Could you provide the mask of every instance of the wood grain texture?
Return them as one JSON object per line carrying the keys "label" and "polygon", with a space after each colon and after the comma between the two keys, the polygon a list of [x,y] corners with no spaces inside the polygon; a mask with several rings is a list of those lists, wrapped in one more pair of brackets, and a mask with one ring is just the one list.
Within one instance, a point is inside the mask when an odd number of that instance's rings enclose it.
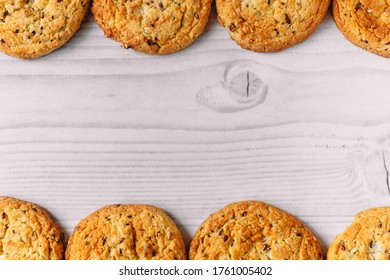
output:
{"label": "wood grain texture", "polygon": [[106,38],[90,18],[81,30],[65,47],[42,59],[34,61],[23,61],[0,55],[0,193],[36,202],[51,212],[69,235],[78,221],[101,206],[113,203],[149,203],[165,209],[179,225],[188,243],[199,225],[208,215],[234,200],[255,199],[271,203],[296,215],[317,233],[325,247],[351,221],[354,214],[366,208],[390,204],[389,176],[390,164],[390,65],[388,60],[363,51],[347,42],[337,29],[329,15],[316,33],[304,43],[280,53],[258,54],[240,49],[228,36],[227,31],[218,26],[213,13],[205,34],[192,46],[177,54],[166,56],[151,56],[120,48],[118,44]]}

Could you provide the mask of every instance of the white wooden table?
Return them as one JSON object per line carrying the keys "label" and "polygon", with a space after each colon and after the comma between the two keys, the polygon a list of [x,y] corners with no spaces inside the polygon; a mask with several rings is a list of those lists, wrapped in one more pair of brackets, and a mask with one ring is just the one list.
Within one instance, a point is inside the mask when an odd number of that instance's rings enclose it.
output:
{"label": "white wooden table", "polygon": [[69,235],[78,221],[101,206],[114,203],[144,203],[156,205],[166,210],[180,226],[188,243],[199,225],[211,213],[231,202],[247,199],[263,200],[295,214],[317,233],[325,248],[350,221],[355,213],[366,208],[390,204],[389,172],[390,168],[390,60],[359,50],[343,38],[329,15],[316,33],[304,43],[280,53],[260,54],[240,49],[229,37],[227,31],[218,26],[214,12],[204,35],[191,46],[183,51],[169,56],[151,56],[120,48],[118,43],[106,38],[90,17],[82,29],[65,47],[46,57],[35,61],[23,61],[0,54],[0,194],[12,196],[38,203],[50,211]]}

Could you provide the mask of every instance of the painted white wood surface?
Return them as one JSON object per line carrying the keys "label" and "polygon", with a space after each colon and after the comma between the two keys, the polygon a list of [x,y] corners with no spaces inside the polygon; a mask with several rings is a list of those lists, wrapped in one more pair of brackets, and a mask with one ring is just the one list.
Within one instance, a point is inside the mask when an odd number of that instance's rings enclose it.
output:
{"label": "painted white wood surface", "polygon": [[260,54],[240,49],[217,23],[213,13],[205,34],[194,44],[180,53],[167,56],[151,56],[120,48],[118,43],[105,38],[91,18],[84,24],[82,29],[65,47],[46,57],[35,61],[22,61],[0,54],[0,194],[37,202],[51,212],[69,235],[80,219],[102,206],[113,203],[146,203],[156,205],[166,210],[180,226],[188,243],[200,223],[211,213],[231,202],[247,199],[264,200],[297,215],[317,233],[325,247],[352,219],[354,213],[370,207],[390,205],[389,171],[390,167],[390,61],[356,48],[343,38],[329,15],[316,33],[304,43],[280,53]]}

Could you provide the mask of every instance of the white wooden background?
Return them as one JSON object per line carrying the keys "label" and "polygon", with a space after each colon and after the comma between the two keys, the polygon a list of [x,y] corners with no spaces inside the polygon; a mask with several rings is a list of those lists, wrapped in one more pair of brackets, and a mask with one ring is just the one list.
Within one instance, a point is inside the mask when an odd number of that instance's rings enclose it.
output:
{"label": "white wooden background", "polygon": [[54,216],[69,235],[78,221],[101,206],[114,203],[146,203],[156,205],[166,210],[180,226],[188,243],[199,225],[209,214],[231,202],[247,199],[263,200],[293,213],[309,225],[319,236],[325,248],[350,221],[355,213],[366,208],[390,204],[389,172],[390,168],[390,60],[366,52],[355,47],[343,38],[329,15],[316,33],[304,43],[280,53],[260,54],[240,49],[229,37],[227,31],[218,26],[214,12],[205,33],[195,44],[181,52],[167,56],[151,56],[120,48],[118,43],[106,38],[90,17],[82,29],[65,47],[46,57],[35,61],[23,61],[0,54],[0,193],[39,203]]}

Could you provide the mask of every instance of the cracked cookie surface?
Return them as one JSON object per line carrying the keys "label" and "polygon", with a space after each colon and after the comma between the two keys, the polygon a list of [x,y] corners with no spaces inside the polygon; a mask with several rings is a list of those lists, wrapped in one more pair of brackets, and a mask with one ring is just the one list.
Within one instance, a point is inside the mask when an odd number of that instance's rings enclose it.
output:
{"label": "cracked cookie surface", "polygon": [[211,4],[212,0],[93,0],[92,12],[97,23],[103,30],[107,37],[110,37],[121,43],[124,48],[132,48],[138,51],[151,54],[167,54],[179,51],[193,43],[203,32],[207,23],[211,8]]}
{"label": "cracked cookie surface", "polygon": [[182,236],[178,228],[166,213],[160,209],[149,205],[112,205],[100,209],[87,217],[81,221],[70,238],[66,252],[66,259],[71,260],[174,260],[182,260],[186,258],[186,250]]}
{"label": "cracked cookie surface", "polygon": [[390,0],[380,0],[376,1],[372,0],[333,0],[333,16],[337,26],[347,39],[357,46],[370,52],[386,57],[390,57]]}
{"label": "cracked cookie surface", "polygon": [[63,258],[63,248],[61,234],[59,229],[47,212],[37,205],[27,202],[8,197],[0,197],[0,260],[58,260]]}
{"label": "cracked cookie surface", "polygon": [[347,227],[343,232],[335,238],[328,250],[327,259],[332,260],[390,260],[390,207],[382,207],[366,210],[357,214],[352,224]]}
{"label": "cracked cookie surface", "polygon": [[89,0],[18,0],[14,1],[8,0],[2,0],[0,3],[0,50],[9,55],[16,57],[27,59],[37,58],[43,56],[64,45],[75,33],[79,28],[88,10]]}
{"label": "cracked cookie surface", "polygon": [[230,36],[234,40],[243,48],[258,52],[273,52],[282,50],[302,42],[314,32],[322,21],[325,16],[330,4],[330,0],[216,0],[216,4],[219,23],[223,26],[228,29]]}
{"label": "cracked cookie surface", "polygon": [[314,234],[301,222],[293,216],[277,208],[265,203],[256,201],[244,201],[228,205],[205,220],[196,233],[191,243],[189,254],[190,259],[237,260],[290,260],[323,259],[320,245]]}

